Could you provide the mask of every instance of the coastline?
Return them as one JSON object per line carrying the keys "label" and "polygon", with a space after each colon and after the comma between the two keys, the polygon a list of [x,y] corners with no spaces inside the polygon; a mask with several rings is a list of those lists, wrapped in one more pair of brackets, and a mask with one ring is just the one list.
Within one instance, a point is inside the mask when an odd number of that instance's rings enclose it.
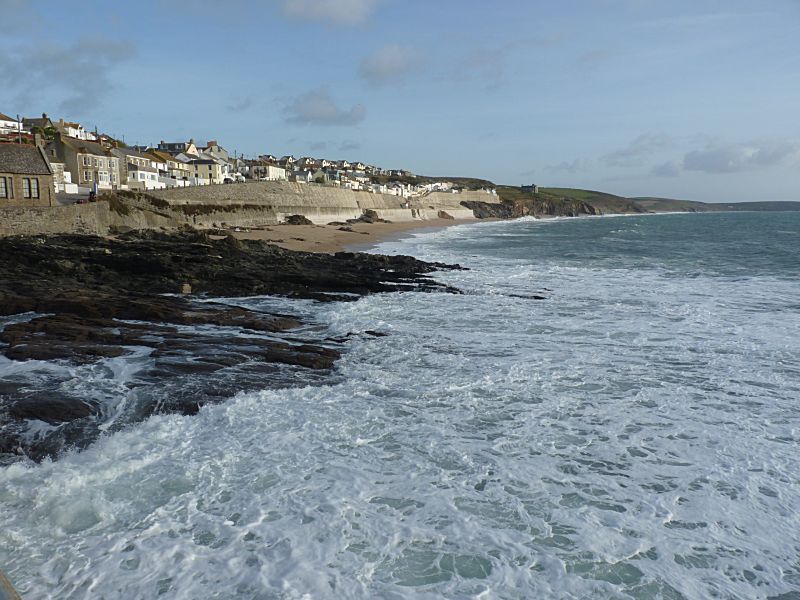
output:
{"label": "coastline", "polygon": [[230,231],[229,234],[240,240],[261,240],[289,250],[330,254],[345,251],[362,251],[390,239],[401,237],[409,232],[420,229],[441,229],[452,226],[487,221],[491,219],[438,219],[432,219],[394,222],[388,223],[358,223],[345,225],[348,230],[342,230],[343,226],[329,225],[292,225],[284,224],[255,229]]}

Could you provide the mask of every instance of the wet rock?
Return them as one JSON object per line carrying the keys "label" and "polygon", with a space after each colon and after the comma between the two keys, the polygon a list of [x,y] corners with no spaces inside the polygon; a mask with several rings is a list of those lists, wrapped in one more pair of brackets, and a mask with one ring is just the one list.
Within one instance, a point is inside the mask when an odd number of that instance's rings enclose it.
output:
{"label": "wet rock", "polygon": [[9,409],[9,413],[12,418],[18,420],[36,419],[51,424],[59,424],[90,416],[94,413],[93,406],[79,399],[53,394],[34,394],[19,399],[12,403]]}
{"label": "wet rock", "polygon": [[312,221],[306,217],[302,215],[291,215],[285,219],[285,223],[291,225],[313,225]]}
{"label": "wet rock", "polygon": [[[0,238],[0,315],[34,313],[29,320],[7,324],[0,332],[0,353],[13,360],[64,361],[78,366],[121,356],[137,348],[149,349],[151,365],[137,373],[130,386],[124,415],[118,415],[115,428],[159,412],[195,413],[204,404],[230,397],[236,391],[288,385],[309,385],[323,381],[340,355],[339,342],[315,336],[295,315],[272,314],[219,302],[200,301],[196,298],[276,295],[325,301],[350,301],[366,294],[397,291],[457,291],[430,278],[433,271],[460,267],[419,261],[411,257],[347,253],[331,255],[289,251],[265,242],[214,238],[191,230],[171,235],[154,231],[119,233],[116,239],[71,235]],[[0,382],[0,454],[14,456],[19,451],[34,459],[57,455],[65,448],[83,448],[100,434],[93,404],[58,392],[72,374],[59,381],[51,371],[42,379]],[[53,432],[27,437],[21,427],[32,418],[59,426]],[[43,387],[31,392],[31,381]]]}

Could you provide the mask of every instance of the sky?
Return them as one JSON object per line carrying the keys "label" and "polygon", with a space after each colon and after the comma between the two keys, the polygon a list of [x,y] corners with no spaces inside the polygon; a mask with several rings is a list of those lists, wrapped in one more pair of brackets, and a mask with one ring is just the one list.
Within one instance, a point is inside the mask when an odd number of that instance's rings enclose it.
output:
{"label": "sky", "polygon": [[135,0],[0,0],[0,112],[11,115],[63,117],[141,145],[166,141],[215,139],[229,151],[244,155],[275,154],[352,160],[429,175],[482,177],[500,184],[581,187],[630,196],[657,196],[717,202],[800,199],[800,0],[312,0]]}

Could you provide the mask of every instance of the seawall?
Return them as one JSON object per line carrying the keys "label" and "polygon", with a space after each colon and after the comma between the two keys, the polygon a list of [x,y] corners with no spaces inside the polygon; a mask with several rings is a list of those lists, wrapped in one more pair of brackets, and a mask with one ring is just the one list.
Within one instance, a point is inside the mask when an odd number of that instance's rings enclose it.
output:
{"label": "seawall", "polygon": [[[232,209],[236,209],[235,220],[244,219],[235,225],[249,226],[279,224],[292,215],[302,215],[316,224],[322,224],[359,218],[367,210],[374,211],[381,218],[393,221],[401,221],[438,218],[442,211],[455,218],[475,218],[473,211],[459,204],[462,200],[499,203],[497,196],[482,192],[463,192],[459,194],[436,192],[417,198],[404,198],[387,194],[376,194],[320,185],[283,182],[250,182],[246,183],[154,191],[150,194],[176,207],[183,205],[201,205],[220,208],[217,219],[227,215],[229,223],[234,219]],[[255,223],[260,218],[263,223]]]}
{"label": "seawall", "polygon": [[0,236],[71,233],[105,235],[116,229],[174,229],[189,226],[199,229],[232,228],[255,228],[283,223],[290,215],[301,215],[320,225],[360,218],[368,211],[373,211],[381,219],[398,222],[443,218],[476,219],[475,211],[462,205],[461,201],[500,204],[499,197],[483,192],[444,193],[436,192],[417,198],[406,198],[385,194],[375,194],[319,185],[281,182],[251,182],[246,183],[171,189],[146,193],[122,192],[103,197],[97,203],[50,207],[14,207],[0,208]]}
{"label": "seawall", "polygon": [[113,220],[107,201],[88,204],[77,204],[66,206],[44,207],[8,207],[0,209],[0,236],[49,234],[72,233],[102,235],[107,233]]}

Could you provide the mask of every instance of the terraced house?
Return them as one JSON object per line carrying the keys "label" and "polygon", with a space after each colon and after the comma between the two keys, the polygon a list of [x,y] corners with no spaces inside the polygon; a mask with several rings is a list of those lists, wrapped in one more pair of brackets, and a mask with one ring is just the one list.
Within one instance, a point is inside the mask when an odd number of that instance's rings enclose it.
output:
{"label": "terraced house", "polygon": [[44,151],[38,146],[24,144],[2,143],[0,147],[0,207],[19,206],[52,206],[54,202],[54,193],[53,174]]}
{"label": "terraced house", "polygon": [[92,188],[96,184],[99,189],[117,189],[121,184],[120,160],[100,144],[95,142],[67,137],[57,133],[53,141],[49,143],[46,150],[48,159],[63,163],[65,167],[71,174],[72,182],[83,188]]}
{"label": "terraced house", "polygon": [[167,187],[165,182],[161,180],[155,157],[129,148],[115,148],[110,151],[120,162],[121,185],[126,186],[130,189],[140,189],[144,190],[163,189]]}

